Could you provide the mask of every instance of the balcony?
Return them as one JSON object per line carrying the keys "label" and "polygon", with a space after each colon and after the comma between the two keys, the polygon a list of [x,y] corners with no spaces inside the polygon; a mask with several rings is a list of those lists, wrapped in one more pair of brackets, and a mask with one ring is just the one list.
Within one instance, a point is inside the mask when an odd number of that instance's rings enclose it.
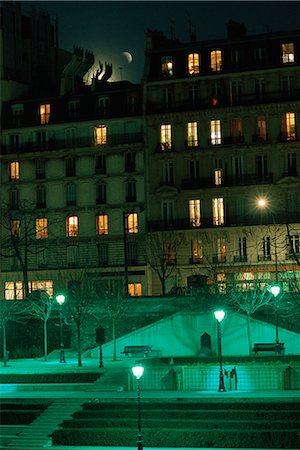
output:
{"label": "balcony", "polygon": [[[63,149],[76,148],[93,147],[97,146],[94,141],[93,137],[84,137],[74,138],[71,143],[69,139],[49,139],[48,141],[40,143],[29,141],[19,145],[17,151],[16,146],[8,144],[9,145],[2,145],[1,149],[3,154],[11,154],[16,153],[16,151],[25,153],[32,152],[37,152],[57,150]],[[110,146],[122,144],[123,145],[128,144],[143,143],[143,133],[126,133],[124,134],[117,134],[108,136],[106,146]]]}
{"label": "balcony", "polygon": [[233,262],[242,263],[248,262],[247,261],[247,255],[235,255],[233,258]]}
{"label": "balcony", "polygon": [[237,176],[222,176],[222,184],[216,185],[214,181],[213,176],[209,177],[194,179],[183,179],[181,183],[181,189],[185,190],[192,189],[205,189],[209,188],[230,187],[237,186],[250,185],[273,184],[273,174],[269,173],[269,174],[263,176],[259,176],[254,174],[248,174]]}
{"label": "balcony", "polygon": [[172,141],[168,142],[163,143],[159,142],[156,147],[156,152],[161,153],[175,151],[174,146]]}
{"label": "balcony", "polygon": [[252,143],[257,144],[265,144],[269,143],[269,138],[268,134],[263,135],[259,134],[253,134],[252,137]]}
{"label": "balcony", "polygon": [[257,255],[257,260],[258,262],[262,262],[271,261],[271,256],[270,254],[267,254],[263,255]]}
{"label": "balcony", "polygon": [[189,263],[192,264],[203,264],[204,262],[204,258],[202,257],[193,257],[189,259]]}
{"label": "balcony", "polygon": [[215,264],[222,264],[226,263],[226,256],[218,255],[214,255],[212,258],[212,262]]}
{"label": "balcony", "polygon": [[291,133],[283,132],[279,133],[278,142],[283,143],[298,141],[298,138],[295,132],[289,132]]}

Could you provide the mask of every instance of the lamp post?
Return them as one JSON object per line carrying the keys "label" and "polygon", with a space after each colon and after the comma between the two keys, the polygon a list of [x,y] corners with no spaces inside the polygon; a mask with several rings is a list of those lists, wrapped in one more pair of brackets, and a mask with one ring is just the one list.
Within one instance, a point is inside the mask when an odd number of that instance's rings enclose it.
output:
{"label": "lamp post", "polygon": [[278,262],[277,241],[277,237],[276,222],[275,217],[268,207],[269,203],[267,197],[259,197],[257,200],[257,206],[261,209],[267,209],[270,214],[272,218],[272,222],[274,227],[274,247],[275,269],[275,285],[270,286],[268,289],[271,292],[275,299],[275,310],[276,318],[275,325],[276,329],[275,334],[275,353],[279,355],[279,351],[280,347],[279,344],[278,321],[278,303],[276,299],[280,292],[280,287],[278,283]]}
{"label": "lamp post", "polygon": [[224,392],[226,391],[224,383],[224,379],[222,363],[222,355],[221,334],[221,323],[226,313],[222,310],[218,310],[214,312],[214,315],[217,321],[218,333],[218,345],[219,361],[220,365],[219,374],[219,387],[218,392]]}
{"label": "lamp post", "polygon": [[275,299],[275,303],[276,319],[276,323],[275,348],[275,352],[276,354],[280,354],[279,338],[278,327],[278,306],[276,298],[279,294],[281,290],[280,286],[277,284],[275,285],[270,286],[268,290],[271,292]]}
{"label": "lamp post", "polygon": [[65,296],[62,294],[60,294],[56,296],[56,301],[57,301],[59,305],[60,321],[60,363],[66,363],[64,350],[63,335],[63,324],[62,309],[62,305],[63,305],[65,301]]}
{"label": "lamp post", "polygon": [[140,392],[140,379],[142,376],[144,371],[144,367],[142,366],[134,366],[132,369],[133,374],[135,377],[137,381],[137,389],[138,409],[138,424],[137,445],[137,449],[139,450],[143,450],[143,436],[141,432],[141,413]]}

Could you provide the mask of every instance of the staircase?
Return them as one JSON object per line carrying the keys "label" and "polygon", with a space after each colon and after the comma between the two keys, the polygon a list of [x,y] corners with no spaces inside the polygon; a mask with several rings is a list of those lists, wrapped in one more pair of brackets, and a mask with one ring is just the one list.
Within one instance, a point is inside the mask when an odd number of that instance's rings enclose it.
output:
{"label": "staircase", "polygon": [[[143,399],[142,408],[142,431],[145,447],[226,448],[240,448],[273,449],[278,448],[293,449],[300,448],[300,402],[252,402],[212,401],[200,401],[148,400]],[[106,446],[113,448],[120,446],[130,446],[134,447],[137,429],[137,406],[135,401],[125,401],[103,402],[82,404],[82,409],[74,414],[71,420],[64,421],[61,425],[52,435],[53,445],[84,446],[84,445],[97,447]]]}
{"label": "staircase", "polygon": [[25,450],[44,449],[47,445],[51,446],[51,435],[54,430],[58,428],[59,424],[64,420],[70,419],[72,417],[72,413],[81,409],[81,404],[87,400],[79,399],[68,399],[66,400],[56,400],[43,412],[29,425],[26,426],[17,436],[13,436],[11,440],[4,446],[0,447],[1,450],[7,449],[14,450]]}
{"label": "staircase", "polygon": [[128,371],[123,368],[121,369],[105,369],[102,376],[95,381],[86,391],[108,391],[120,392],[128,389]]}

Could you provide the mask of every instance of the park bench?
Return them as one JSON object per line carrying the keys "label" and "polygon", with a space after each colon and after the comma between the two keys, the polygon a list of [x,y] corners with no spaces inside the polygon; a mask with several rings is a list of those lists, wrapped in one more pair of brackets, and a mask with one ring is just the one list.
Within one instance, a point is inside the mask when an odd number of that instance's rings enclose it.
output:
{"label": "park bench", "polygon": [[273,351],[280,354],[284,349],[284,343],[277,343],[279,344],[273,343],[255,343],[253,349],[254,353],[256,354],[259,352],[271,352]]}
{"label": "park bench", "polygon": [[144,345],[142,346],[125,346],[124,348],[123,354],[128,357],[131,356],[142,356],[146,357],[151,350],[152,346]]}

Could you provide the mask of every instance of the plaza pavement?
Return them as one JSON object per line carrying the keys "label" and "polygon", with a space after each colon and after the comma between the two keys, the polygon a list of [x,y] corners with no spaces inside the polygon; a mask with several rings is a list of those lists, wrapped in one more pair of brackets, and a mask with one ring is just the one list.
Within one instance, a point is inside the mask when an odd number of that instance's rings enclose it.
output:
{"label": "plaza pavement", "polygon": [[[71,384],[58,384],[52,385],[35,383],[34,385],[22,384],[4,384],[0,385],[0,391],[1,399],[49,398],[54,399],[82,398],[87,400],[108,399],[136,399],[136,392],[124,391],[102,391],[96,388],[93,391],[93,383]],[[136,361],[134,358],[126,358],[116,361],[109,359],[104,359],[104,368],[99,368],[99,359],[88,358],[84,359],[82,367],[78,367],[76,358],[68,357],[66,363],[61,364],[55,359],[49,359],[48,363],[40,359],[27,359],[9,360],[6,366],[0,365],[0,379],[2,374],[27,374],[99,371],[109,372],[117,368],[126,368],[129,370],[133,367]],[[300,391],[233,391],[220,393],[216,391],[142,391],[141,395],[142,399],[199,399],[211,401],[223,399],[242,401],[249,399],[260,401],[268,400],[281,401],[300,401]],[[73,448],[77,450],[94,450],[96,447],[86,446],[52,446],[50,441],[42,448],[57,450],[70,450]],[[100,450],[136,450],[137,447],[118,447],[102,446]],[[179,448],[149,447],[144,442],[144,449],[151,450],[182,450],[182,447]],[[186,448],[186,450],[199,450],[199,448]],[[212,449],[207,448],[204,450],[222,450],[216,448]],[[253,449],[247,448],[247,450],[265,450],[263,449]],[[0,446],[0,450],[7,448]]]}

